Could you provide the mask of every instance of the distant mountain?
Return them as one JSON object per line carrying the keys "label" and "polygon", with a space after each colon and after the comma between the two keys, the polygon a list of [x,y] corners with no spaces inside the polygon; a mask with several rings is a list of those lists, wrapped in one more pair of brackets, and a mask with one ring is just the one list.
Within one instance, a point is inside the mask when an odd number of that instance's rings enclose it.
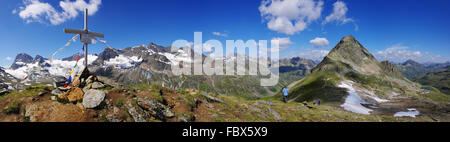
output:
{"label": "distant mountain", "polygon": [[[319,99],[325,103],[338,105],[346,110],[357,113],[363,114],[380,113],[387,114],[396,109],[406,109],[408,106],[380,104],[395,100],[399,103],[403,101],[407,102],[411,101],[408,96],[410,95],[421,98],[425,98],[422,93],[419,84],[412,82],[407,79],[399,72],[395,66],[387,61],[378,62],[370,52],[365,48],[352,36],[346,36],[334,47],[318,66],[315,67],[312,72],[301,80],[292,84],[289,93],[289,100],[298,102],[311,101]],[[432,92],[437,95],[442,96],[439,92]],[[420,100],[425,102],[426,99]],[[414,103],[420,104],[418,101]]]}
{"label": "distant mountain", "polygon": [[23,66],[28,63],[32,63],[33,61],[33,57],[32,57],[29,55],[25,53],[21,53],[17,55],[13,63],[10,68],[13,69],[17,69]]}
{"label": "distant mountain", "polygon": [[430,71],[437,70],[444,68],[448,66],[450,66],[450,61],[448,61],[444,63],[426,63],[422,64]]}
{"label": "distant mountain", "polygon": [[309,59],[305,59],[298,57],[292,57],[294,58],[289,58],[281,59],[280,62],[280,73],[283,73],[293,71],[302,71],[302,74],[305,75],[309,73],[316,65],[315,62]]}
{"label": "distant mountain", "polygon": [[[98,55],[89,55],[89,70],[94,74],[105,78],[113,84],[121,84],[126,86],[140,84],[158,84],[174,88],[190,88],[201,89],[220,94],[227,94],[243,96],[251,98],[271,95],[278,92],[282,86],[289,84],[309,74],[315,65],[314,61],[297,57],[289,59],[284,59],[280,60],[280,78],[278,86],[268,87],[263,87],[259,86],[259,82],[262,76],[221,76],[217,75],[209,76],[204,75],[188,76],[176,76],[172,74],[171,67],[172,64],[189,63],[193,63],[191,58],[194,54],[188,55],[183,49],[176,49],[173,53],[169,47],[164,47],[152,43],[133,47],[129,47],[121,50],[108,47]],[[71,70],[75,64],[79,54],[75,54],[62,60],[54,59],[51,61],[40,56],[36,56],[34,60],[32,58],[20,67],[5,70],[20,79],[24,79],[31,83],[43,83],[52,84],[52,82],[60,82],[67,79]],[[75,71],[79,71],[83,68],[84,56],[82,56]],[[235,62],[237,58],[223,58],[217,57],[225,62]],[[255,62],[258,60],[245,56],[248,60],[244,63]],[[202,59],[211,58],[202,54]],[[194,52],[188,46],[186,51]],[[17,56],[25,56],[21,54]]]}
{"label": "distant mountain", "polygon": [[432,86],[438,89],[442,92],[448,94],[446,95],[450,95],[450,66],[448,66],[439,70],[432,71],[425,74],[419,76],[414,79],[414,81],[421,83],[423,85],[427,85]]}
{"label": "distant mountain", "polygon": [[421,64],[415,61],[411,60],[408,60],[403,63],[395,65],[400,72],[407,78],[411,80],[419,75],[423,74],[429,70],[424,66]]}

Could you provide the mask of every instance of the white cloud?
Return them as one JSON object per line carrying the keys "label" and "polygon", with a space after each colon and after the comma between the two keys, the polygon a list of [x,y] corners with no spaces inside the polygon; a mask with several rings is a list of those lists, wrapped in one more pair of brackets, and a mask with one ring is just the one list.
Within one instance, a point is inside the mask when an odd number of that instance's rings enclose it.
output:
{"label": "white cloud", "polygon": [[316,37],[315,39],[310,40],[310,43],[314,45],[314,47],[325,47],[329,45],[329,41],[325,38]]}
{"label": "white cloud", "polygon": [[328,55],[329,51],[327,50],[322,50],[310,49],[305,50],[307,51],[301,52],[297,55],[302,58],[316,60],[320,61],[323,60],[324,57]]}
{"label": "white cloud", "polygon": [[259,8],[262,17],[268,21],[267,27],[271,30],[290,35],[300,32],[306,29],[308,24],[313,21],[317,20],[321,16],[323,1],[307,0],[263,0]]}
{"label": "white cloud", "polygon": [[359,30],[359,26],[355,23],[354,19],[350,18],[347,18],[346,13],[347,15],[348,9],[345,3],[341,1],[338,1],[333,4],[333,12],[325,18],[325,19],[322,23],[322,25],[324,25],[331,22],[335,21],[339,24],[345,24],[350,22],[354,24],[355,28],[355,31],[357,31]]}
{"label": "white cloud", "polygon": [[45,23],[49,22],[53,25],[58,25],[70,19],[77,17],[80,12],[82,13],[85,8],[89,8],[88,15],[92,15],[96,13],[102,1],[100,0],[90,0],[88,3],[83,0],[69,1],[70,0],[60,1],[59,5],[62,10],[61,12],[56,10],[53,6],[48,3],[44,2],[40,2],[40,0],[24,0],[23,3],[25,5],[18,8],[12,11],[13,15],[18,13],[19,17],[26,21],[28,23],[34,22]]}
{"label": "white cloud", "polygon": [[448,58],[442,57],[439,55],[432,55],[427,52],[423,53],[419,51],[411,51],[408,46],[404,46],[400,44],[397,44],[385,49],[386,50],[378,51],[373,55],[380,61],[388,60],[395,63],[399,63],[404,62],[407,60],[411,59],[418,62],[422,63],[429,62],[443,62],[450,61],[450,59]]}
{"label": "white cloud", "polygon": [[227,37],[228,35],[224,33],[216,32],[212,32],[212,34],[216,36]]}
{"label": "white cloud", "polygon": [[283,38],[277,37],[270,39],[273,40],[278,40],[279,42],[279,49],[282,50],[289,48],[289,44],[290,45],[294,43],[289,39],[291,38],[287,37]]}
{"label": "white cloud", "polygon": [[7,57],[5,58],[7,61],[11,61],[13,59],[11,57]]}
{"label": "white cloud", "polygon": [[348,9],[345,3],[341,1],[338,1],[333,4],[333,12],[328,16],[327,16],[323,22],[323,24],[325,24],[334,21],[341,22],[339,23],[343,24],[350,22],[353,22],[354,20],[346,17],[346,12],[347,14]]}

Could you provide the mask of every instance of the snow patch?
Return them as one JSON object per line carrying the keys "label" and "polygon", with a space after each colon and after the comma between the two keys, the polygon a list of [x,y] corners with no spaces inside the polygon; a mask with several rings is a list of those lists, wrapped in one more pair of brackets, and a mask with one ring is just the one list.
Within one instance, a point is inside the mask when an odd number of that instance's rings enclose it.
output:
{"label": "snow patch", "polygon": [[176,65],[178,65],[180,61],[183,61],[185,63],[192,63],[192,60],[190,56],[187,56],[187,54],[176,55],[169,53],[157,53],[164,56],[169,60],[171,64]]}
{"label": "snow patch", "polygon": [[352,82],[350,81],[342,81],[337,87],[346,88],[349,95],[346,98],[344,104],[341,105],[345,110],[350,111],[356,113],[362,114],[369,115],[371,111],[373,111],[374,110],[365,107],[361,104],[370,104],[365,101],[359,96],[358,95],[355,90],[352,86]]}
{"label": "snow patch", "polygon": [[376,101],[376,102],[380,103],[389,102],[389,100],[383,99],[380,98],[372,94],[373,95],[367,96],[369,97]]}
{"label": "snow patch", "polygon": [[405,117],[403,116],[414,117],[415,119],[415,116],[420,114],[420,112],[414,108],[408,108],[406,112],[398,112],[394,114],[394,117]]}
{"label": "snow patch", "polygon": [[142,59],[136,56],[129,57],[129,56],[120,55],[116,57],[108,60],[109,61],[105,61],[105,65],[110,66],[112,65],[113,66],[119,67],[123,69],[134,67],[137,64],[143,61],[142,60]]}

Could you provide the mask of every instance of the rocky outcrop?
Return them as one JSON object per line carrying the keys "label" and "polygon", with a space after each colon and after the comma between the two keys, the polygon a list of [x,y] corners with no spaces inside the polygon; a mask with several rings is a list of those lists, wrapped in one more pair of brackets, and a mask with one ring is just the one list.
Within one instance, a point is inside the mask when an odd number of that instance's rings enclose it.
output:
{"label": "rocky outcrop", "polygon": [[95,108],[99,106],[101,104],[105,97],[105,93],[102,91],[91,89],[85,93],[82,104],[83,104],[84,108],[88,108],[87,109],[91,108]]}
{"label": "rocky outcrop", "polygon": [[93,84],[92,82],[91,88],[94,89],[100,89],[105,87],[106,86],[99,82],[94,82]]}
{"label": "rocky outcrop", "polygon": [[146,122],[146,120],[142,114],[138,113],[136,109],[134,107],[130,107],[129,109],[128,107],[128,113],[132,116],[134,121],[137,122]]}
{"label": "rocky outcrop", "polygon": [[151,116],[155,117],[155,118],[160,120],[164,120],[167,118],[171,118],[175,116],[174,112],[168,107],[165,105],[153,99],[147,98],[138,98],[138,100],[137,104],[143,109],[149,112]]}
{"label": "rocky outcrop", "polygon": [[396,77],[402,77],[402,73],[398,71],[396,67],[388,61],[382,61],[381,63],[383,71]]}
{"label": "rocky outcrop", "polygon": [[217,98],[210,95],[206,92],[203,92],[203,91],[199,94],[205,97],[209,102],[213,102],[222,103],[226,104],[226,102],[222,100]]}

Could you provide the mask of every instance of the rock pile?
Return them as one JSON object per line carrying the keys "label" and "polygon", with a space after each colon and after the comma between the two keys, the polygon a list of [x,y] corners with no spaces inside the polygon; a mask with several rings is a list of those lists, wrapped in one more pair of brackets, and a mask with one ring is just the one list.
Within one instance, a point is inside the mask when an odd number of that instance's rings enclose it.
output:
{"label": "rock pile", "polygon": [[83,107],[87,109],[91,108],[95,108],[99,106],[103,101],[105,97],[105,92],[98,90],[108,86],[98,80],[97,77],[89,73],[88,69],[84,69],[82,73],[74,77],[72,84],[66,87],[57,87],[57,89],[51,91],[52,96],[52,100],[58,100],[59,102],[68,103],[68,102],[73,103],[82,102]]}

